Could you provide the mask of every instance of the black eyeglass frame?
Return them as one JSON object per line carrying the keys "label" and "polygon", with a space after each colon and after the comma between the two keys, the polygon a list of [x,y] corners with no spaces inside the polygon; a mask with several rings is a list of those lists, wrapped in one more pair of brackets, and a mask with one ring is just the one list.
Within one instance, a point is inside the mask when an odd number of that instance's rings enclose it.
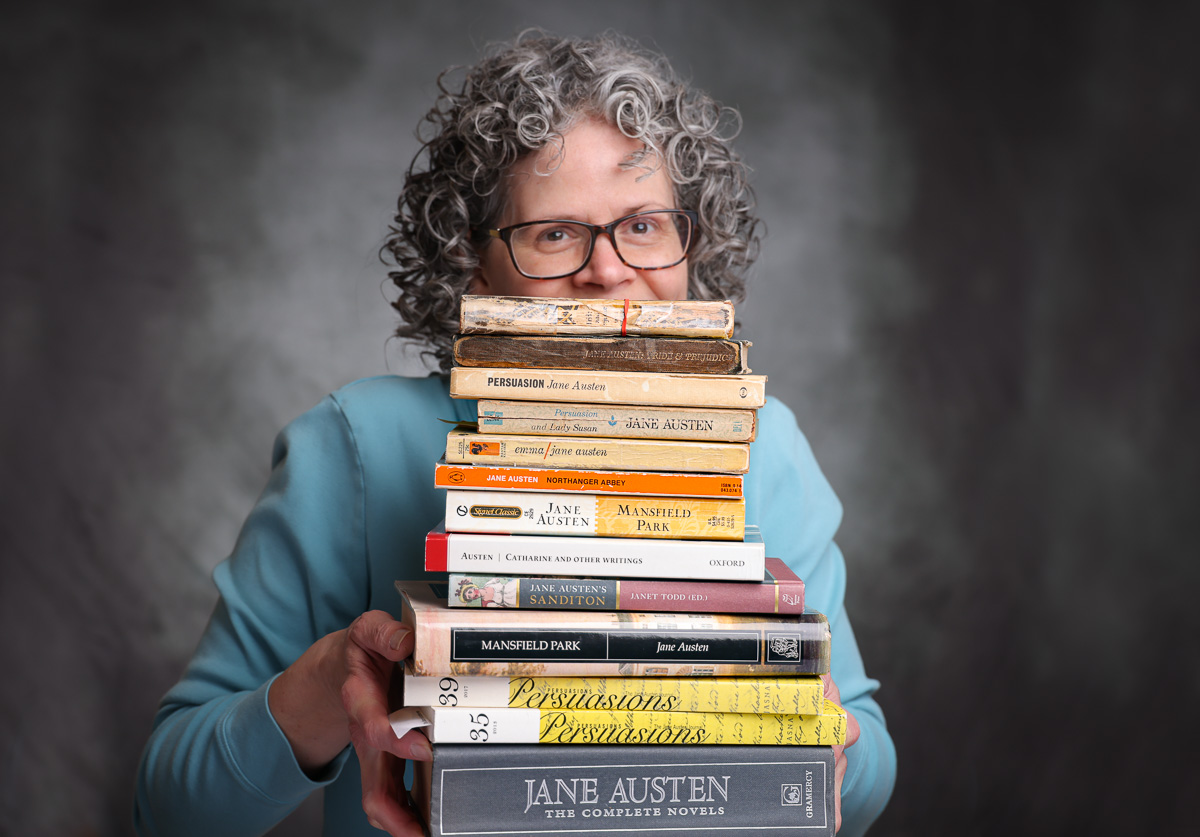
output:
{"label": "black eyeglass frame", "polygon": [[[604,225],[596,225],[576,220],[564,219],[547,219],[524,222],[497,229],[485,229],[488,236],[504,241],[514,268],[524,277],[537,281],[560,279],[571,276],[585,269],[592,258],[597,237],[602,233],[608,236],[615,252],[622,263],[635,270],[659,270],[674,267],[686,260],[698,237],[698,213],[691,210],[663,209],[641,211],[624,216]],[[581,265],[571,272],[550,276],[534,276],[527,273],[518,265],[511,243],[511,237],[516,230],[533,225],[563,223],[587,228],[591,234],[587,252]],[[617,226],[631,219],[647,215],[668,214],[682,214],[689,219],[688,241],[682,256],[671,264],[652,267],[644,267],[632,264],[623,257],[614,235]]]}

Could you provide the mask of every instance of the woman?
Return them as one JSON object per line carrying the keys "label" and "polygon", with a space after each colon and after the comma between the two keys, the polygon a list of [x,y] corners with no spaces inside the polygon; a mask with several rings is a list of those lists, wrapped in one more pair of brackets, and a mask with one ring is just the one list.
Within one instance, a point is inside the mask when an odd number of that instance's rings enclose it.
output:
{"label": "woman", "polygon": [[[412,636],[386,612],[398,608],[393,579],[422,577],[422,536],[441,518],[441,496],[432,488],[431,469],[445,438],[440,418],[475,420],[474,402],[450,400],[443,377],[410,380],[387,375],[350,384],[289,425],[275,443],[272,476],[229,558],[213,572],[221,598],[183,679],[164,697],[139,773],[135,818],[142,835],[258,834],[272,826],[314,789],[325,785],[326,834],[421,833],[405,802],[401,777],[405,759],[429,759],[428,743],[415,731],[397,740],[387,723],[388,688],[395,665],[412,651]],[[474,66],[457,92],[446,89],[427,119],[435,132],[408,172],[387,253],[393,258],[401,336],[422,340],[445,371],[461,294],[672,299],[742,297],[742,274],[754,257],[755,227],[743,166],[722,134],[732,113],[676,80],[665,62],[613,38],[579,41],[526,36]],[[762,412],[747,483],[747,518],[759,524],[766,542],[805,579],[810,605],[828,614],[833,635],[833,670],[825,688],[852,713],[847,746],[838,750],[836,774],[844,833],[861,833],[885,805],[894,779],[895,755],[843,607],[844,561],[832,540],[841,512],[789,410],[771,398]],[[547,219],[580,221],[576,263],[547,272],[524,257],[514,226]],[[622,241],[665,216],[696,240],[680,263],[631,267],[622,257]]]}

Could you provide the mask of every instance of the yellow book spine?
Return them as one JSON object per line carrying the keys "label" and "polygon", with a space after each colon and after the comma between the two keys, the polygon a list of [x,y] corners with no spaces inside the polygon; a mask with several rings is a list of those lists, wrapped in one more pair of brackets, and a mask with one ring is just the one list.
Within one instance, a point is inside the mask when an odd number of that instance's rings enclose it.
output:
{"label": "yellow book spine", "polygon": [[448,433],[445,460],[453,464],[477,464],[559,468],[590,468],[657,471],[745,473],[749,465],[749,445],[738,443],[675,441],[640,439],[553,437],[481,433],[456,428]]}
{"label": "yellow book spine", "polygon": [[638,537],[659,537],[689,539],[726,539],[741,540],[744,536],[745,515],[744,500],[701,500],[682,498],[649,498],[602,496],[596,496],[596,530],[598,535]]}
{"label": "yellow book spine", "polygon": [[740,713],[529,709],[525,708],[470,708],[443,706],[408,708],[392,714],[393,729],[400,735],[410,724],[424,718],[427,735],[433,743],[523,744],[723,745],[828,746],[846,743],[847,714],[843,708],[830,701],[825,701],[821,715],[779,715]]}
{"label": "yellow book spine", "polygon": [[518,677],[509,679],[508,706],[541,709],[739,713],[791,715],[815,715],[822,711],[825,703],[822,679],[817,676],[784,676],[780,677],[717,677],[695,678],[669,677]]}
{"label": "yellow book spine", "polygon": [[620,712],[600,710],[542,710],[538,739],[540,743],[563,744],[682,744],[705,745],[785,745],[826,746],[846,743],[846,710],[827,700],[823,715],[798,715],[738,714],[707,712]]}

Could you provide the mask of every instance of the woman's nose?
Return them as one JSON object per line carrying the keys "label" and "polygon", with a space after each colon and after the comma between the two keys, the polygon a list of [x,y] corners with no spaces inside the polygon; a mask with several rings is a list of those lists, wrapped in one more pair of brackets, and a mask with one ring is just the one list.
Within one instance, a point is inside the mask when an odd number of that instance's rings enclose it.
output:
{"label": "woman's nose", "polygon": [[622,262],[615,249],[609,236],[603,233],[597,236],[591,258],[585,268],[572,277],[573,284],[579,287],[590,285],[612,288],[637,277],[636,271]]}

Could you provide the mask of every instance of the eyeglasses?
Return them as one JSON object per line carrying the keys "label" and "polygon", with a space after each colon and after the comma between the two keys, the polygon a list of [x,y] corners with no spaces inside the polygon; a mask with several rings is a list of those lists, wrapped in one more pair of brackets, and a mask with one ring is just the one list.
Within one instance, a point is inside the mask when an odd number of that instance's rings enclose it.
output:
{"label": "eyeglasses", "polygon": [[625,216],[605,225],[565,220],[546,220],[521,223],[498,229],[486,229],[489,236],[502,240],[506,245],[515,268],[526,278],[541,280],[557,279],[572,275],[586,267],[593,253],[597,236],[607,234],[618,257],[623,264],[638,270],[655,270],[673,267],[684,261],[695,239],[698,221],[697,213],[689,210],[650,210]]}

